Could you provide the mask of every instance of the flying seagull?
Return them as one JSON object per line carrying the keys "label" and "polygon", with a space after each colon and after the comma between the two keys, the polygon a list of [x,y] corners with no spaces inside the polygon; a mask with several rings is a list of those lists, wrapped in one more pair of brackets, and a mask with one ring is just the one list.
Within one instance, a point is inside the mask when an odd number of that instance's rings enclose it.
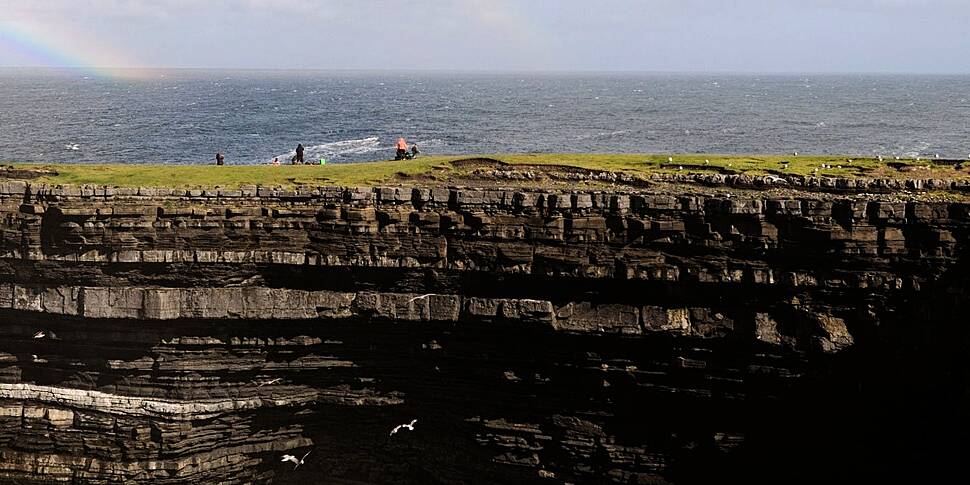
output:
{"label": "flying seagull", "polygon": [[399,425],[392,429],[389,436],[393,436],[394,435],[403,428],[405,428],[410,431],[414,431],[414,426],[418,419],[414,419],[408,424],[403,424]]}
{"label": "flying seagull", "polygon": [[281,462],[285,462],[289,461],[295,464],[294,470],[304,463],[305,458],[310,454],[311,450],[306,453],[302,458],[298,459],[294,456],[289,454],[283,456]]}
{"label": "flying seagull", "polygon": [[260,382],[258,383],[257,387],[262,387],[265,385],[271,385],[280,383],[282,380],[282,378],[277,378],[272,380]]}
{"label": "flying seagull", "polygon": [[411,303],[417,300],[420,300],[425,299],[431,296],[435,296],[435,294],[427,294],[409,299],[407,303]]}

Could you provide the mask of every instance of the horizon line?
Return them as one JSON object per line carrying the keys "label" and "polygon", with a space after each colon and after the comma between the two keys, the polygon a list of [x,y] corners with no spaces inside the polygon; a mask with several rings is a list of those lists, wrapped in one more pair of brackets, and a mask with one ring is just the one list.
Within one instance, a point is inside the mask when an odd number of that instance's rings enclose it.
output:
{"label": "horizon line", "polygon": [[489,69],[467,68],[408,68],[404,69],[390,68],[293,68],[267,67],[209,67],[187,66],[159,67],[99,67],[77,66],[23,65],[0,65],[1,70],[41,70],[80,71],[93,69],[99,71],[188,71],[285,72],[291,73],[302,72],[310,73],[319,72],[341,72],[345,73],[358,72],[385,73],[452,73],[475,74],[619,74],[688,75],[882,75],[969,76],[970,71],[840,71],[751,70],[676,70],[612,69]]}

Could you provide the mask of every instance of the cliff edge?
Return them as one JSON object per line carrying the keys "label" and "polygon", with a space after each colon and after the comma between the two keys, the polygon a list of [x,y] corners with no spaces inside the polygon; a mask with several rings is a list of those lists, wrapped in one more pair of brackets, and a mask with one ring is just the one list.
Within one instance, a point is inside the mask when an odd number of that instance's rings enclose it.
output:
{"label": "cliff edge", "polygon": [[[838,186],[771,192],[753,177],[743,191],[692,190],[674,176],[659,190],[630,185],[601,190],[411,186],[190,189],[49,186],[14,180],[0,188],[0,482],[298,483],[620,483],[802,482],[923,478],[943,472],[960,451],[945,442],[966,443],[968,266],[970,203]],[[313,451],[296,471],[279,457]],[[414,419],[416,429],[390,435],[391,428]]]}

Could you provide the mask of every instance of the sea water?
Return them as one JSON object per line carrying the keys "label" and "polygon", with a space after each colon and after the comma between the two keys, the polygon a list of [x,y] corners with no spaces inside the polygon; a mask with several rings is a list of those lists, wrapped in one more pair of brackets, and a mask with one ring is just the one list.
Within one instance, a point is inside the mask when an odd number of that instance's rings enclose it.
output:
{"label": "sea water", "polygon": [[224,153],[229,164],[262,164],[278,157],[286,163],[298,142],[306,146],[306,159],[339,162],[391,159],[394,144],[402,135],[428,155],[516,152],[799,153],[966,158],[970,153],[970,76],[819,75],[472,73],[430,72],[324,72],[164,70],[95,75],[75,70],[35,69],[0,69],[0,162],[211,163],[216,152]]}

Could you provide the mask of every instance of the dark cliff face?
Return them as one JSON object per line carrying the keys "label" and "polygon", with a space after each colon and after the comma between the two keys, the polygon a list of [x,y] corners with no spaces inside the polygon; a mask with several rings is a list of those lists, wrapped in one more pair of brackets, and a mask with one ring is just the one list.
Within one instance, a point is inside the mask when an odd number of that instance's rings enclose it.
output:
{"label": "dark cliff face", "polygon": [[[166,483],[624,483],[798,482],[924,479],[956,467],[967,443],[968,257],[970,205],[840,197],[770,198],[403,188],[361,189],[180,191],[33,187],[13,182],[0,187],[0,483],[136,481]],[[280,458],[309,452],[298,470]],[[391,428],[414,419],[416,426],[390,436]]]}

